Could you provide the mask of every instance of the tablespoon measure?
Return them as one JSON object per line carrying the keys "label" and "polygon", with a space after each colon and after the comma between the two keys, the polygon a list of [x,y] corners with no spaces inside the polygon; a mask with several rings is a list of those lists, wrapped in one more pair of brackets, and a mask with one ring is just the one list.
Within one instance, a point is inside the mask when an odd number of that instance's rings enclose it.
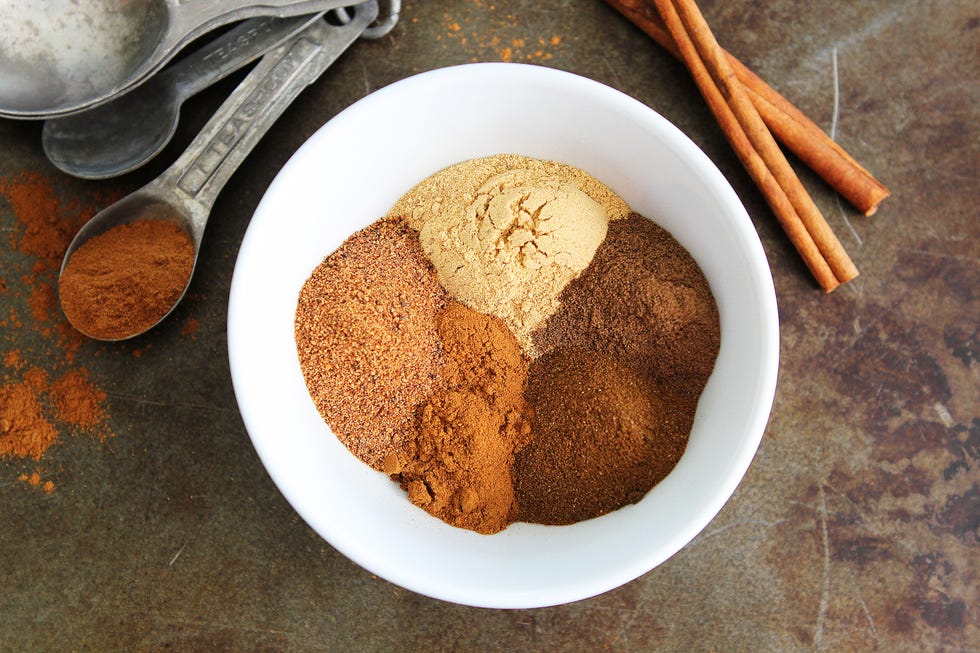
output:
{"label": "tablespoon measure", "polygon": [[218,38],[159,73],[143,84],[109,102],[77,114],[46,121],[42,133],[43,148],[50,161],[62,171],[80,178],[101,179],[117,176],[138,168],[158,154],[171,139],[177,128],[181,106],[184,101],[260,56],[322,16],[317,14],[283,19],[268,17],[250,19],[223,34]]}
{"label": "tablespoon measure", "polygon": [[[226,182],[268,129],[302,90],[318,78],[378,16],[377,0],[370,0],[352,8],[355,17],[347,25],[333,26],[320,19],[289,41],[265,55],[262,59],[221,106],[181,157],[156,179],[95,215],[76,235],[67,249],[61,268],[61,276],[75,251],[91,239],[116,226],[147,219],[172,221],[182,228],[194,245],[195,267],[204,231],[213,203]],[[103,340],[122,340],[138,335],[163,320],[181,300],[193,274],[193,268],[180,295],[169,309],[153,324],[119,337],[105,338],[86,332],[84,324],[72,324],[86,335]]]}
{"label": "tablespoon measure", "polygon": [[7,0],[0,16],[0,117],[35,119],[46,119],[70,114],[100,104],[141,83],[160,68],[188,43],[218,26],[257,16],[283,17],[322,12],[349,4],[349,0],[90,0]]}

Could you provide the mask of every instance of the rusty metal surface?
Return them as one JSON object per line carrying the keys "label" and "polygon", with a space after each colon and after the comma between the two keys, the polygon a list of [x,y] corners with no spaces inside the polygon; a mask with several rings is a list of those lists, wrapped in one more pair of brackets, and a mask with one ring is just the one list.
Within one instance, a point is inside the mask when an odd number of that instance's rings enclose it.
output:
{"label": "rusty metal surface", "polygon": [[[980,13],[967,1],[705,2],[701,5],[723,44],[823,126],[894,191],[876,216],[866,219],[840,203],[827,187],[804,171],[803,179],[863,274],[828,297],[817,290],[708,113],[684,69],[600,0],[455,0],[439,2],[404,1],[400,26],[382,40],[360,43],[286,112],[219,196],[188,298],[166,324],[129,343],[112,345],[83,342],[66,358],[61,317],[37,290],[48,254],[24,249],[25,228],[10,197],[0,195],[0,312],[4,383],[16,377],[14,350],[27,365],[58,373],[84,366],[92,383],[106,392],[108,440],[65,430],[40,460],[0,459],[0,651],[351,651],[412,650],[645,651],[979,650],[977,619],[980,422],[978,387],[978,194],[980,85],[975,76]],[[423,598],[372,576],[323,543],[290,509],[264,472],[239,420],[227,369],[224,328],[227,295],[237,247],[261,194],[291,153],[324,122],[366,93],[418,71],[459,63],[492,60],[526,61],[576,72],[624,91],[664,114],[703,148],[729,178],[758,228],[773,269],[782,324],[782,361],[774,411],[760,449],[739,490],[705,531],[665,564],[619,589],[575,604],[526,612],[472,609]],[[0,121],[0,181],[39,177],[52,185],[65,209],[96,206],[143,183],[173,160],[236,81],[231,79],[188,104],[176,141],[149,168],[111,182],[79,182],[59,174],[42,156],[39,123]],[[834,58],[839,83],[839,115],[834,122]],[[52,489],[23,480],[36,472]]]}

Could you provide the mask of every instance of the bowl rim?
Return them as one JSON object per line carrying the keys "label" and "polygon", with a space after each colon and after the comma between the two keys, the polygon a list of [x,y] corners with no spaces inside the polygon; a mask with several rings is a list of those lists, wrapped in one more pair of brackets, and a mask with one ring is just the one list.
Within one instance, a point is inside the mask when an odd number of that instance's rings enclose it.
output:
{"label": "bowl rim", "polygon": [[635,119],[645,121],[669,140],[671,148],[698,170],[698,177],[727,209],[744,247],[759,301],[758,310],[762,324],[759,374],[753,391],[756,400],[746,421],[750,424],[742,444],[708,505],[700,507],[699,519],[689,520],[686,528],[673,534],[668,543],[652,554],[623,562],[603,576],[549,593],[546,589],[535,594],[479,591],[430,582],[407,569],[395,568],[334,533],[326,533],[305,510],[303,500],[290,491],[269,461],[267,443],[257,434],[247,398],[247,358],[241,353],[253,344],[245,342],[237,326],[247,313],[248,293],[242,287],[239,269],[256,244],[251,223],[242,240],[231,284],[228,303],[227,346],[233,388],[245,428],[261,462],[284,497],[317,534],[349,559],[390,582],[427,596],[466,605],[500,608],[530,608],[566,603],[591,597],[619,586],[649,572],[689,543],[717,514],[728,501],[749,468],[767,425],[775,393],[779,355],[779,328],[774,285],[766,257],[754,226],[734,190],[709,157],[675,126],[650,107],[609,86],[574,73],[537,65],[516,63],[472,63],[439,68],[409,76],[370,93],[327,121],[292,155],[273,180],[252,216],[256,223],[263,219],[269,198],[301,162],[323,131],[342,123],[364,107],[397,98],[419,84],[445,84],[477,78],[507,79],[518,78],[535,83],[560,83],[613,104]]}

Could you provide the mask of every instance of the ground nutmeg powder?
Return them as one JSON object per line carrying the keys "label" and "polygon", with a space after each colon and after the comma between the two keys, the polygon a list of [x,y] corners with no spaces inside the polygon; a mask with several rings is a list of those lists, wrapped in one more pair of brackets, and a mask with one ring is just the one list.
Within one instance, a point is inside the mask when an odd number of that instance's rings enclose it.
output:
{"label": "ground nutmeg powder", "polygon": [[443,359],[435,319],[448,300],[419,244],[416,233],[400,218],[381,220],[351,236],[315,269],[300,291],[295,322],[296,346],[306,385],[318,410],[344,445],[361,460],[377,470],[383,470],[386,456],[413,436],[417,409],[436,388]]}

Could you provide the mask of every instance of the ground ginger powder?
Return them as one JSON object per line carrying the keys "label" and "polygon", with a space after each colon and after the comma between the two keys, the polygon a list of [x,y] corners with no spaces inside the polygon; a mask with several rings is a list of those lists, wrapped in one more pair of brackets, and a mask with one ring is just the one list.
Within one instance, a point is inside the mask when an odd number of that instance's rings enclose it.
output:
{"label": "ground ginger powder", "polygon": [[627,216],[629,208],[621,198],[584,171],[569,165],[516,155],[497,155],[463,162],[443,169],[420,183],[396,203],[389,214],[402,216],[418,231],[422,248],[435,267],[439,281],[451,295],[473,309],[503,319],[526,351],[534,353],[530,333],[559,308],[558,295],[588,264],[605,237],[609,221]]}

